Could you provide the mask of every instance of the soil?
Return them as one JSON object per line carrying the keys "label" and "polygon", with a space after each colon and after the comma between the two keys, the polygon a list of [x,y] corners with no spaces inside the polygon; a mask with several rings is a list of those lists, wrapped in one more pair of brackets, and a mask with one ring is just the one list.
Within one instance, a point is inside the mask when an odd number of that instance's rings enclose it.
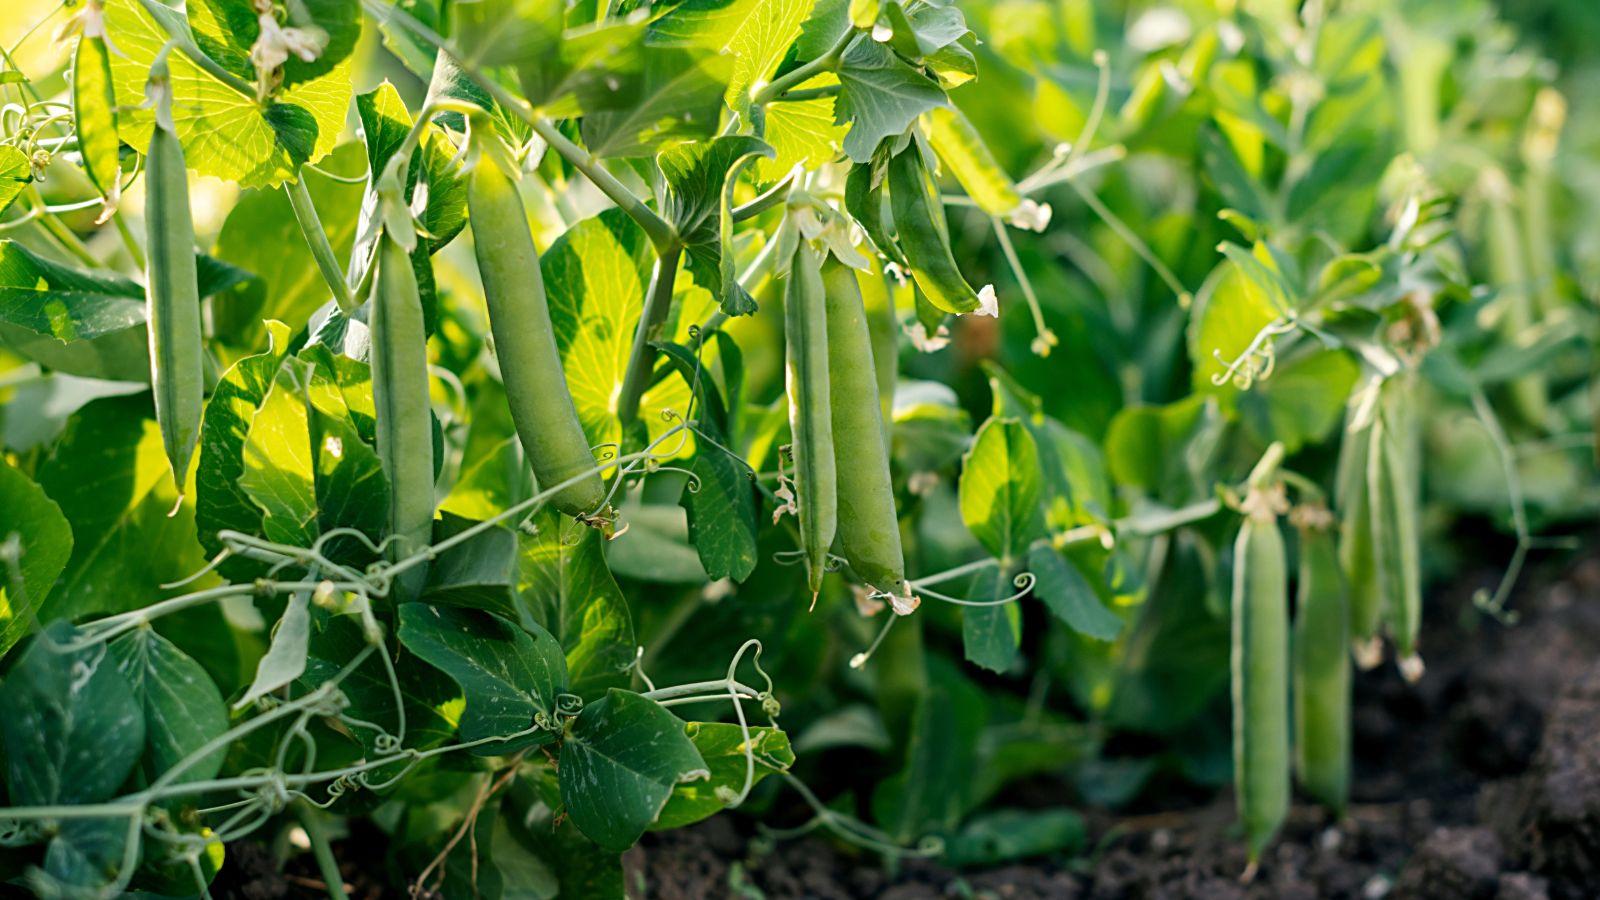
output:
{"label": "soil", "polygon": [[[906,861],[891,874],[878,858],[815,836],[776,844],[757,838],[750,820],[725,814],[685,829],[649,835],[625,857],[631,900],[699,900],[720,897],[810,900],[960,898],[1083,900],[1209,900],[1352,898],[1364,900],[1569,900],[1600,897],[1600,601],[1600,553],[1591,552],[1558,571],[1530,574],[1513,605],[1522,619],[1506,628],[1472,608],[1471,594],[1500,575],[1490,569],[1430,598],[1421,645],[1429,667],[1417,684],[1406,683],[1391,664],[1356,676],[1353,722],[1354,760],[1351,806],[1338,821],[1316,806],[1297,804],[1251,880],[1241,880],[1246,864],[1227,790],[1186,805],[1125,815],[1091,812],[1088,858],[1031,860],[985,870],[957,872],[927,860]],[[212,895],[253,900],[326,896],[308,854],[291,859],[285,872],[274,871],[269,854],[233,846]],[[369,859],[383,837],[359,831],[334,850],[342,859]],[[354,898],[400,896],[346,864]],[[1056,785],[1059,797],[1042,796],[1038,801],[1079,806],[1066,785]]]}

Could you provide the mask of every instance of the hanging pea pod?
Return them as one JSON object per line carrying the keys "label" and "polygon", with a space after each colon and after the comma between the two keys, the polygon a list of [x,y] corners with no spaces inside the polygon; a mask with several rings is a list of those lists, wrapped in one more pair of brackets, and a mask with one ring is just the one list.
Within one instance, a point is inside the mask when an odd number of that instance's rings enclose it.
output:
{"label": "hanging pea pod", "polygon": [[1296,509],[1292,515],[1300,535],[1297,598],[1293,648],[1295,739],[1296,768],[1300,783],[1307,794],[1339,814],[1347,801],[1350,761],[1350,667],[1348,602],[1328,510],[1320,504]]}
{"label": "hanging pea pod", "polygon": [[909,263],[914,280],[932,305],[947,313],[962,314],[980,310],[985,314],[996,315],[992,286],[986,286],[981,294],[973,290],[962,274],[952,254],[942,202],[925,165],[920,147],[914,141],[889,161],[888,178],[891,206],[898,244]]}
{"label": "hanging pea pod", "polygon": [[799,238],[788,274],[784,297],[785,312],[786,382],[792,438],[791,453],[794,462],[795,504],[800,526],[802,553],[807,572],[807,583],[814,598],[820,591],[837,525],[837,481],[828,367],[829,357],[825,294],[817,251],[805,239]]}
{"label": "hanging pea pod", "polygon": [[116,207],[120,197],[119,140],[116,130],[116,105],[109,54],[104,35],[103,9],[99,0],[90,0],[79,15],[82,32],[74,57],[72,82],[74,123],[84,170],[90,181],[102,195],[105,213],[101,217],[101,221]]}
{"label": "hanging pea pod", "polygon": [[156,111],[156,122],[146,157],[147,315],[151,377],[156,413],[175,484],[181,494],[198,435],[203,407],[203,339],[193,223],[190,210],[185,158],[171,118],[171,89],[165,55],[152,66],[147,92]]}
{"label": "hanging pea pod", "polygon": [[1282,487],[1272,482],[1281,447],[1276,444],[1251,476],[1249,495],[1242,506],[1246,514],[1235,543],[1232,598],[1231,690],[1236,797],[1252,867],[1279,829],[1288,811],[1290,791],[1289,684],[1287,589],[1285,550],[1277,519]]}
{"label": "hanging pea pod", "polygon": [[1375,423],[1377,419],[1377,385],[1369,383],[1353,395],[1347,413],[1337,470],[1335,499],[1341,516],[1338,553],[1349,596],[1349,636],[1358,645],[1357,658],[1365,669],[1377,664],[1371,647],[1382,616],[1383,592],[1378,576],[1369,484],[1369,461],[1372,455]]}
{"label": "hanging pea pod", "polygon": [[[415,239],[415,233],[396,232],[393,227],[396,216],[390,215],[381,236],[370,303],[371,361],[378,452],[390,489],[389,537],[399,539],[389,552],[393,560],[416,552],[430,543],[435,500],[427,343],[421,300],[411,254],[402,241]],[[420,585],[421,567],[410,569],[400,587],[403,594]],[[400,203],[397,189],[380,194],[380,204]]]}
{"label": "hanging pea pod", "polygon": [[581,476],[581,480],[562,489],[550,501],[557,509],[582,521],[607,526],[606,489],[570,395],[548,309],[539,260],[517,186],[506,170],[507,159],[480,144],[499,141],[486,126],[473,130],[476,157],[469,176],[468,201],[475,251],[486,299],[496,355],[516,431],[541,488],[551,488]]}
{"label": "hanging pea pod", "polygon": [[887,441],[879,403],[879,393],[871,334],[856,273],[830,256],[822,267],[827,341],[827,358],[833,442],[837,474],[838,536],[842,553],[856,575],[879,592],[903,598],[909,595],[891,477]]}
{"label": "hanging pea pod", "polygon": [[1370,506],[1373,517],[1372,529],[1378,573],[1382,581],[1386,623],[1404,672],[1410,679],[1420,674],[1415,642],[1420,628],[1421,600],[1419,513],[1420,440],[1415,407],[1416,377],[1409,372],[1386,378],[1380,393],[1380,411],[1369,465]]}

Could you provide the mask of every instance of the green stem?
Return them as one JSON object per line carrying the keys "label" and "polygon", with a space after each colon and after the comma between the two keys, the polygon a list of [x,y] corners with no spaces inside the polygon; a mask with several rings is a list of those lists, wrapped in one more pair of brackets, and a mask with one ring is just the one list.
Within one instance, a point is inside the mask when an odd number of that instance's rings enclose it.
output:
{"label": "green stem", "polygon": [[764,105],[782,97],[789,90],[824,72],[836,70],[846,50],[857,34],[856,29],[852,28],[845,31],[830,49],[821,56],[797,67],[758,90],[752,99],[753,104]]}
{"label": "green stem", "polygon": [[328,893],[330,900],[350,900],[345,890],[337,861],[334,856],[325,831],[315,812],[297,804],[295,808],[296,816],[307,836]]}
{"label": "green stem", "polygon": [[56,241],[64,250],[80,262],[91,268],[99,268],[101,264],[78,237],[57,218],[45,210],[45,204],[36,187],[30,186],[28,190],[28,201],[40,211],[38,218],[40,224]]}
{"label": "green stem", "polygon": [[785,201],[794,180],[793,172],[766,191],[746,203],[732,209],[730,215],[734,222],[741,222],[751,218]]}
{"label": "green stem", "polygon": [[344,277],[343,271],[332,248],[305,183],[305,174],[303,169],[294,180],[286,181],[284,187],[292,206],[298,226],[322,276],[342,312],[352,314],[358,305]]}
{"label": "green stem", "polygon": [[142,269],[145,265],[145,255],[142,247],[121,213],[120,209],[112,210],[112,221],[135,265]]}
{"label": "green stem", "polygon": [[654,352],[650,345],[653,336],[666,321],[671,305],[681,249],[675,242],[658,257],[619,392],[616,413],[625,428],[637,421],[639,404],[653,370]]}

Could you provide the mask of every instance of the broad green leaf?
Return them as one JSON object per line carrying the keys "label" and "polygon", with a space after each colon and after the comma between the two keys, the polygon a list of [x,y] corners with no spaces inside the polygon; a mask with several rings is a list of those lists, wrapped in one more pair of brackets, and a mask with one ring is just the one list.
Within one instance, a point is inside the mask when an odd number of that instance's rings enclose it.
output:
{"label": "broad green leaf", "polygon": [[116,128],[116,102],[111,79],[110,56],[104,38],[84,36],[79,40],[73,63],[72,98],[74,119],[83,168],[89,179],[109,204],[115,204],[120,194],[119,139]]}
{"label": "broad green leaf", "polygon": [[[323,77],[284,89],[266,106],[208,72],[180,51],[169,54],[175,123],[189,168],[252,188],[277,184],[292,177],[301,164],[318,161],[332,150],[343,124],[351,95],[350,61],[341,62]],[[189,29],[180,12],[157,8],[164,21],[159,24],[140,0],[106,0],[105,30],[116,51],[111,54],[113,86],[121,107],[117,125],[123,141],[138,149],[149,145],[155,113],[136,104],[143,97],[151,63],[169,39],[170,29],[180,33]]]}
{"label": "broad green leaf", "polygon": [[234,705],[235,710],[245,709],[257,699],[273,692],[299,679],[306,669],[311,626],[310,591],[302,590],[291,595],[283,613],[272,632],[271,643],[267,652],[259,661],[255,678],[249,689]]}
{"label": "broad green leaf", "polygon": [[186,501],[181,507],[166,463],[159,428],[152,417],[147,395],[101,399],[89,404],[72,418],[51,456],[38,467],[37,480],[72,525],[74,540],[72,554],[55,589],[44,602],[41,619],[77,618],[95,613],[113,613],[147,606],[170,595],[161,585],[188,577],[206,564],[196,537],[194,505]]}
{"label": "broad green leaf", "polygon": [[[560,806],[553,789],[548,804],[536,799],[527,805],[528,812],[517,821],[508,821],[511,831],[520,841],[553,867],[559,881],[559,897],[610,898],[626,896],[621,854],[601,849],[563,816],[558,816],[550,805]],[[532,789],[525,778],[512,785],[513,794],[524,791],[531,793]]]}
{"label": "broad green leaf", "polygon": [[1215,399],[1203,394],[1195,394],[1165,406],[1134,405],[1126,407],[1113,418],[1105,436],[1105,456],[1113,483],[1126,488],[1137,488],[1171,505],[1189,502],[1212,493],[1213,480],[1208,473],[1222,421]]}
{"label": "broad green leaf", "polygon": [[[33,627],[34,617],[64,569],[73,546],[73,533],[59,506],[35,483],[19,470],[0,459],[0,638],[0,658]],[[13,539],[17,558],[10,560],[7,547]]]}
{"label": "broad green leaf", "polygon": [[666,143],[711,137],[718,127],[723,95],[735,60],[731,57],[696,51],[658,48],[646,51],[638,89],[628,99],[628,105],[587,115],[582,119],[582,136],[591,154],[598,158],[647,156]]}
{"label": "broad green leaf", "polygon": [[623,514],[630,527],[627,533],[606,545],[607,563],[616,575],[637,580],[671,584],[705,585],[709,578],[695,548],[690,545],[685,509],[676,505],[639,504],[624,507]]}
{"label": "broad green leaf", "polygon": [[4,212],[33,180],[30,162],[27,156],[20,150],[13,146],[0,147],[0,212]]}
{"label": "broad green leaf", "polygon": [[[377,543],[387,526],[388,483],[375,449],[374,414],[370,369],[366,363],[336,354],[323,345],[310,345],[300,351],[299,359],[310,366],[306,389],[309,401],[311,454],[314,458],[317,520],[321,534],[344,528],[355,528]],[[354,539],[338,538],[325,544],[325,552],[342,561],[367,563],[371,554]]]}
{"label": "broad green leaf", "polygon": [[518,594],[527,614],[553,634],[564,651],[571,692],[587,700],[600,697],[608,688],[626,686],[630,680],[628,670],[635,659],[635,640],[631,616],[626,600],[606,564],[601,533],[547,507],[532,517],[533,532],[520,535]]}
{"label": "broad green leaf", "polygon": [[102,645],[67,651],[65,647],[82,637],[69,623],[55,622],[37,637],[6,677],[0,695],[0,737],[4,738],[9,803],[20,806],[93,803],[108,799],[128,777],[145,747],[144,713],[114,661]]}
{"label": "broad green leaf", "polygon": [[[207,402],[200,439],[199,463],[196,472],[196,520],[201,544],[210,556],[224,549],[216,534],[226,528],[254,535],[261,531],[262,513],[239,483],[245,472],[244,449],[254,417],[275,382],[289,344],[289,331],[281,322],[269,322],[270,345],[267,352],[239,360],[221,378]],[[224,564],[223,573],[241,577],[250,567],[231,560]]]}
{"label": "broad green leaf", "polygon": [[129,818],[75,818],[62,821],[46,847],[43,868],[30,870],[26,876],[38,897],[102,896],[115,879],[124,859],[130,831]]}
{"label": "broad green leaf", "polygon": [[884,14],[892,29],[891,45],[905,57],[915,59],[928,57],[969,33],[964,16],[958,7],[919,3],[910,13],[900,1],[883,3]]}
{"label": "broad green leaf", "polygon": [[[518,619],[518,608],[514,600],[517,584],[518,548],[517,535],[505,527],[493,526],[442,551],[429,565],[422,600],[427,603],[488,611],[508,620]],[[435,522],[434,544],[451,538],[481,523],[448,514]]]}
{"label": "broad green leaf", "polygon": [[[326,40],[314,59],[307,61],[292,52],[282,67],[282,86],[286,88],[319,78],[333,71],[355,48],[361,29],[359,0],[300,0],[285,5],[286,16],[282,27],[319,31]],[[248,57],[260,34],[259,19],[252,6],[220,0],[197,0],[186,4],[187,18],[197,43],[209,56],[240,77],[253,82],[257,74]]]}
{"label": "broad green leaf", "polygon": [[[139,628],[111,643],[108,649],[144,716],[145,747],[143,753],[144,776],[152,781],[166,773],[228,729],[228,713],[216,685],[197,662],[150,628]],[[174,777],[177,783],[209,780],[220,770],[227,748],[219,748],[196,761]]]}
{"label": "broad green leaf", "polygon": [[738,797],[749,774],[754,784],[772,773],[787,771],[796,759],[787,735],[779,729],[771,727],[750,727],[749,757],[742,729],[734,723],[692,722],[686,725],[686,732],[711,773],[709,779],[676,784],[668,801],[650,830],[664,830],[688,825],[717,813]]}
{"label": "broad green leaf", "polygon": [[1123,621],[1104,607],[1088,582],[1075,566],[1067,561],[1046,542],[1040,542],[1030,548],[1027,559],[1029,569],[1035,575],[1033,594],[1043,601],[1053,614],[1075,631],[1100,641],[1110,641],[1121,633]]}
{"label": "broad green leaf", "polygon": [[[260,350],[266,335],[262,320],[279,320],[298,330],[324,301],[329,300],[329,291],[303,237],[288,198],[283,190],[264,189],[242,193],[230,211],[217,238],[215,254],[224,260],[260,275],[260,279],[218,296],[212,303],[217,336],[231,346]],[[352,253],[359,217],[345,212],[360,209],[363,187],[336,181],[307,169],[300,173],[319,215],[326,236],[338,259]],[[338,147],[320,167],[342,176],[356,176],[367,170],[360,145],[348,144]]]}
{"label": "broad green leaf", "polygon": [[271,541],[297,546],[310,546],[317,536],[317,503],[310,417],[306,400],[307,365],[295,359],[279,369],[277,379],[254,414],[242,449],[243,471],[238,482],[245,495],[262,510],[261,531]]}
{"label": "broad green leaf", "polygon": [[[454,737],[464,705],[462,693],[451,679],[431,666],[421,664],[402,646],[392,663],[405,713],[404,746],[425,749],[442,745]],[[373,655],[343,678],[338,687],[351,702],[346,715],[381,726],[392,736],[399,737],[400,720],[395,707],[395,690],[382,660]],[[343,615],[329,617],[321,628],[312,631],[306,668],[300,682],[310,690],[339,675],[354,657],[367,646],[357,617]],[[370,755],[381,753],[374,730],[357,727],[351,729]]]}
{"label": "broad green leaf", "polygon": [[[655,253],[641,230],[620,210],[612,209],[578,223],[561,236],[540,259],[551,315],[573,400],[591,446],[619,442],[621,435],[615,404],[642,309]],[[665,379],[644,392],[639,415],[653,440],[673,425],[661,416],[669,408],[681,415],[688,412],[689,388],[679,379]],[[710,294],[680,278],[674,305],[676,321],[669,321],[660,337],[687,344],[689,326],[701,324],[717,308]]]}
{"label": "broad green leaf", "polygon": [[576,719],[561,749],[559,765],[561,797],[574,824],[603,849],[618,852],[628,849],[659,816],[679,783],[710,778],[705,761],[685,733],[683,722],[656,702],[626,690],[612,689],[602,699],[586,706]]}
{"label": "broad green leaf", "polygon": [[972,580],[972,601],[991,605],[963,607],[961,611],[964,656],[967,661],[995,672],[1004,672],[1015,663],[1021,640],[1021,615],[1017,602],[993,603],[1013,593],[1012,583],[1003,568],[995,567],[981,573]]}
{"label": "broad green leaf", "polygon": [[[428,245],[434,253],[450,242],[466,225],[466,181],[461,172],[456,149],[437,125],[430,124],[425,130],[419,149],[415,151],[407,174],[406,197],[415,202],[420,190],[425,203],[418,218],[429,236]],[[394,86],[386,80],[373,91],[356,96],[357,111],[362,123],[369,170],[380,174],[414,125],[414,120]],[[370,244],[363,243],[354,251],[358,258],[365,258]]]}
{"label": "broad green leaf", "polygon": [[565,3],[560,0],[477,0],[454,5],[455,39],[459,46],[470,49],[469,63],[478,66],[496,66],[536,61],[540,56],[553,55],[560,42],[564,23]]}
{"label": "broad green leaf", "polygon": [[557,640],[540,626],[524,629],[490,613],[413,603],[402,604],[399,610],[399,640],[408,650],[455,680],[465,693],[466,707],[460,718],[460,737],[468,742],[519,734],[537,726],[538,730],[514,740],[492,741],[474,748],[478,755],[499,755],[524,747],[552,743],[560,730],[559,695],[568,692],[566,664]]}
{"label": "broad green leaf", "polygon": [[1005,562],[1020,559],[1033,539],[1041,536],[1043,523],[1039,503],[1041,488],[1039,455],[1036,443],[1026,427],[1017,419],[991,418],[979,431],[970,450],[964,457],[959,489],[961,514],[964,524],[988,551]]}
{"label": "broad green leaf", "polygon": [[[77,269],[40,257],[16,241],[0,240],[0,320],[64,342],[88,340],[142,325],[145,320],[145,291],[143,285],[115,273]],[[253,280],[251,273],[199,254],[196,263],[202,297],[222,291]]]}
{"label": "broad green leaf", "polygon": [[[1193,365],[1193,384],[1198,392],[1237,391],[1231,380],[1247,374],[1252,376],[1263,360],[1258,356],[1241,362],[1241,358],[1264,328],[1279,319],[1279,313],[1261,285],[1245,273],[1236,262],[1229,260],[1220,264],[1220,271],[1208,281],[1209,290],[1203,290],[1196,299],[1188,334],[1190,358]],[[1236,363],[1234,372],[1231,376],[1227,370]]]}
{"label": "broad green leaf", "polygon": [[929,140],[939,157],[979,208],[993,216],[1008,216],[1022,203],[1022,199],[1010,177],[999,164],[972,124],[960,110],[953,107],[938,107],[924,114],[921,119]]}
{"label": "broad green leaf", "polygon": [[734,268],[731,223],[725,185],[746,161],[754,157],[771,157],[775,151],[761,140],[749,136],[729,135],[706,141],[680,144],[658,153],[657,162],[663,177],[658,190],[658,205],[664,217],[674,226],[688,253],[688,268],[699,285],[709,290],[717,299],[724,313],[731,316],[754,313],[757,304],[738,282]]}
{"label": "broad green leaf", "polygon": [[[836,122],[834,96],[824,96],[806,100],[780,102],[771,105],[767,108],[765,138],[775,151],[774,157],[757,159],[753,166],[754,179],[761,184],[772,184],[799,165],[812,172],[838,156],[847,132],[846,128]],[[838,77],[830,73],[823,73],[799,85],[796,89],[811,89],[839,84]]]}
{"label": "broad green leaf", "polygon": [[1281,363],[1270,378],[1239,398],[1238,407],[1242,419],[1263,446],[1279,440],[1291,455],[1303,446],[1325,441],[1341,419],[1346,403],[1360,373],[1360,366],[1344,351],[1318,349],[1313,352]]}
{"label": "broad green leaf", "polygon": [[835,104],[836,122],[851,124],[842,147],[852,161],[867,163],[883,139],[903,133],[921,114],[949,104],[948,99],[939,85],[902,60],[889,48],[869,38],[857,38],[845,53],[838,74],[842,89]]}
{"label": "broad green leaf", "polygon": [[800,35],[801,26],[812,6],[811,0],[687,0],[650,25],[648,40],[651,45],[696,48],[732,55],[735,61],[727,89],[729,104],[736,105],[743,92],[756,90],[770,78],[792,43]]}

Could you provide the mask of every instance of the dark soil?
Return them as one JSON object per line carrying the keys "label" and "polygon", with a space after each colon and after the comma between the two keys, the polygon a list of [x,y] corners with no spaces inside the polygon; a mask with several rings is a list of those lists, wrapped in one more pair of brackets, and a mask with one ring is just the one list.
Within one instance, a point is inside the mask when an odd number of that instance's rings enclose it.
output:
{"label": "dark soil", "polygon": [[[876,898],[906,900],[925,898],[1207,900],[1354,898],[1365,900],[1575,900],[1600,897],[1600,554],[1592,554],[1543,579],[1533,575],[1515,602],[1522,622],[1507,629],[1471,607],[1471,592],[1499,575],[1491,571],[1431,598],[1421,645],[1429,667],[1419,683],[1407,685],[1390,665],[1357,675],[1353,719],[1355,762],[1351,807],[1338,822],[1318,807],[1298,804],[1251,882],[1240,881],[1246,864],[1227,790],[1198,804],[1128,815],[1092,814],[1089,858],[1033,860],[980,871],[956,872],[929,861],[909,860],[890,875],[879,858],[815,837],[775,845],[755,837],[750,820],[724,815],[685,829],[650,835],[625,857],[631,900],[701,900],[705,898]],[[265,847],[244,843],[232,846],[212,895],[253,900],[326,896],[309,854],[294,855],[281,872]],[[359,819],[350,838],[335,844],[353,898],[402,897],[375,872],[385,838]],[[1076,804],[1069,788],[1029,785],[1037,803]]]}
{"label": "dark soil", "polygon": [[738,819],[722,816],[688,829],[651,835],[627,859],[637,900],[695,900],[716,897],[918,900],[922,898],[1221,900],[1236,898],[1360,898],[1364,900],[1577,900],[1600,895],[1600,558],[1593,554],[1517,598],[1521,623],[1506,629],[1472,608],[1473,579],[1432,599],[1422,645],[1429,667],[1419,683],[1407,685],[1390,665],[1356,676],[1354,723],[1355,768],[1350,809],[1339,822],[1317,807],[1296,805],[1281,836],[1265,853],[1253,881],[1241,882],[1246,863],[1227,792],[1202,805],[1125,817],[1093,815],[1090,859],[1037,861],[960,874],[928,861],[908,861],[891,877],[876,859],[815,837],[775,846],[751,839]]}

